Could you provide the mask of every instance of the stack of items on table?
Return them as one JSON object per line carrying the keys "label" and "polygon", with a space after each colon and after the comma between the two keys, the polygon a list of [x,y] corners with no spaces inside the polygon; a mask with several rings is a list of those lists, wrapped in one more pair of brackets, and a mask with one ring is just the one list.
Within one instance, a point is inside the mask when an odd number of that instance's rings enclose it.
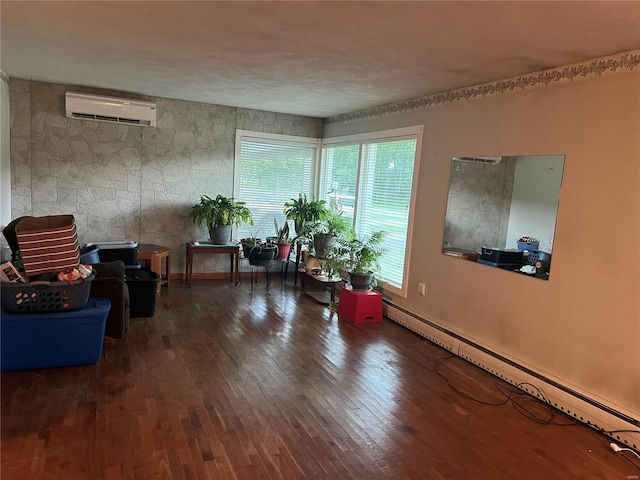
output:
{"label": "stack of items on table", "polygon": [[101,356],[107,316],[110,310],[111,304],[108,298],[89,298],[90,290],[95,274],[91,266],[80,264],[78,243],[74,217],[70,215],[38,217],[22,217],[13,221],[2,231],[12,250],[12,261],[2,264],[1,271],[2,286],[1,290],[2,312],[0,319],[0,369],[13,370],[91,364],[97,363]]}
{"label": "stack of items on table", "polygon": [[517,249],[503,249],[483,246],[481,252],[478,263],[535,276],[536,278],[548,279],[549,275],[551,258],[551,253],[539,250],[539,241],[533,237],[525,236],[519,238],[517,242]]}

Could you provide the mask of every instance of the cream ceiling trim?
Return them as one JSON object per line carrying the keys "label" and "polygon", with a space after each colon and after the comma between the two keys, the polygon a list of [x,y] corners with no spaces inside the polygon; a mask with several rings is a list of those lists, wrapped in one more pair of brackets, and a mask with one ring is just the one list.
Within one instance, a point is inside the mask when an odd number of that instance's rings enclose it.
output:
{"label": "cream ceiling trim", "polygon": [[379,117],[419,109],[433,107],[443,104],[469,100],[548,86],[552,84],[558,84],[635,71],[640,71],[640,50],[631,51],[565,66],[557,67],[497,81],[477,85],[380,106],[357,112],[335,116],[325,119],[325,125],[332,125]]}

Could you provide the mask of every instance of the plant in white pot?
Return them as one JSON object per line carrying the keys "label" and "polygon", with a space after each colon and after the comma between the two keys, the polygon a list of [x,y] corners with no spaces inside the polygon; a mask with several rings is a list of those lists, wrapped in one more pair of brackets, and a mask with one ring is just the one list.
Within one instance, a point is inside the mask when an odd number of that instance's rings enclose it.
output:
{"label": "plant in white pot", "polygon": [[233,198],[223,196],[219,194],[213,199],[206,195],[202,195],[199,203],[193,205],[190,213],[190,217],[196,225],[200,226],[204,225],[209,229],[210,241],[214,244],[226,244],[230,241],[232,226],[238,226],[242,223],[248,223],[253,225],[252,215],[245,202],[237,201]]}
{"label": "plant in white pot", "polygon": [[379,259],[386,252],[382,245],[387,233],[384,231],[377,231],[368,236],[356,237],[353,233],[339,236],[334,247],[330,251],[328,255],[328,263],[332,269],[339,272],[344,270],[348,271],[350,283],[353,289],[357,291],[365,291],[370,289],[376,275],[380,269]]}

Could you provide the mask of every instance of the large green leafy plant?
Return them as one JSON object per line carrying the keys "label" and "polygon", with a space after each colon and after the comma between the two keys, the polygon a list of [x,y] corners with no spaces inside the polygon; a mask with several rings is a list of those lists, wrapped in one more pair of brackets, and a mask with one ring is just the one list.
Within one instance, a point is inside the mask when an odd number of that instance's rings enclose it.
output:
{"label": "large green leafy plant", "polygon": [[190,217],[194,222],[198,226],[204,225],[210,229],[222,226],[229,226],[234,225],[238,226],[242,223],[248,223],[253,225],[252,215],[245,202],[237,201],[233,198],[223,196],[219,194],[213,199],[206,195],[202,195],[199,203],[193,206],[190,213]]}
{"label": "large green leafy plant", "polygon": [[320,200],[308,199],[306,194],[300,193],[297,199],[293,198],[285,203],[284,213],[287,220],[293,220],[295,228],[297,234],[302,234],[305,226],[325,219],[329,213],[325,200]]}
{"label": "large green leafy plant", "polygon": [[385,231],[377,231],[368,236],[358,237],[352,234],[342,235],[338,238],[335,245],[329,255],[329,261],[333,268],[337,270],[346,270],[351,273],[360,274],[374,274],[380,270],[379,259],[386,252],[382,245],[387,233]]}

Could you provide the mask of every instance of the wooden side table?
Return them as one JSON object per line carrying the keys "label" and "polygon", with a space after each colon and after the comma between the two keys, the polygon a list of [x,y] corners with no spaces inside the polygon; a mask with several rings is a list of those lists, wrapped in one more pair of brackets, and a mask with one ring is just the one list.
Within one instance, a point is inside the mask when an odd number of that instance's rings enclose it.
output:
{"label": "wooden side table", "polygon": [[[157,292],[159,293],[162,285],[170,286],[170,249],[165,247],[152,244],[138,244],[138,260],[148,260],[150,263],[150,267],[152,271],[158,273],[160,280],[157,285]],[[162,277],[162,259],[165,259],[165,266],[166,276]]]}
{"label": "wooden side table", "polygon": [[[186,245],[186,258],[185,281],[190,288],[193,272],[193,256],[197,254],[228,254],[230,257],[230,281],[233,281],[235,275],[235,285],[238,286],[239,270],[240,244],[231,242],[225,245],[217,245],[204,242],[188,242]],[[235,259],[235,270],[234,267],[234,257]]]}
{"label": "wooden side table", "polygon": [[[298,270],[304,295],[322,305],[329,306],[335,303],[336,291],[336,285],[344,281],[339,277],[328,278],[327,276],[311,275],[301,268]],[[327,286],[330,290],[329,297],[327,300]]]}

